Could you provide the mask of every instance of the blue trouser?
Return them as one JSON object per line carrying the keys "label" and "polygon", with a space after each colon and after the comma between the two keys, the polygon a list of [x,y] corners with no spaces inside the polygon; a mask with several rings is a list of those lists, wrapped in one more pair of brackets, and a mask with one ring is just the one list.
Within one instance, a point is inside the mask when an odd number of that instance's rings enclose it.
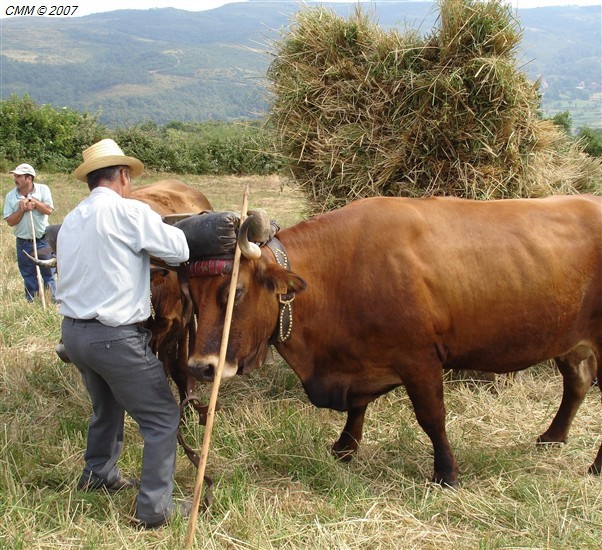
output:
{"label": "blue trouser", "polygon": [[[38,284],[36,270],[36,265],[22,252],[25,251],[32,256],[34,256],[33,247],[33,241],[24,239],[16,238],[16,250],[18,266],[24,281],[25,289],[25,296],[28,301],[32,301],[38,292]],[[40,270],[45,287],[49,288],[53,299],[55,298],[56,286],[54,277],[55,273],[55,269],[41,267]],[[44,238],[35,240],[39,259],[50,259],[52,256],[52,252],[48,244]]]}
{"label": "blue trouser", "polygon": [[80,371],[91,399],[93,412],[88,431],[84,473],[85,478],[98,479],[109,485],[119,479],[120,472],[116,465],[122,449],[125,410],[137,422],[144,442],[142,466],[136,516],[144,522],[153,523],[169,517],[173,510],[173,486],[179,419],[179,409],[161,363],[152,352],[149,346],[151,334],[150,330],[133,325],[110,327],[96,321],[75,320],[65,317],[62,323],[62,338],[67,354]]}

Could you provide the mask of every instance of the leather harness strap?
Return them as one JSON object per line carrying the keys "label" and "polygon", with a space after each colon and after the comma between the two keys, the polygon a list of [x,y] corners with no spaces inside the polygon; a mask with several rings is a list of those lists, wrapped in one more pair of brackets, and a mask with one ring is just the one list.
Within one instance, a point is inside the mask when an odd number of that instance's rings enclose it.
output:
{"label": "leather harness strap", "polygon": [[[279,306],[279,313],[276,328],[269,340],[269,344],[274,345],[278,343],[286,341],[291,335],[293,324],[293,315],[292,304],[296,295],[295,293],[278,294]],[[274,237],[266,245],[272,252],[278,265],[290,272],[290,264],[288,256],[280,240]]]}

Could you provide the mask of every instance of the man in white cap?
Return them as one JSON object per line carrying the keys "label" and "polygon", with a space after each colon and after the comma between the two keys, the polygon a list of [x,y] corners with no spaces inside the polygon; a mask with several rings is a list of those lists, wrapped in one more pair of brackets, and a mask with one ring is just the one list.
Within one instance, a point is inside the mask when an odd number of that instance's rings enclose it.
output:
{"label": "man in white cap", "polygon": [[[24,282],[26,301],[31,302],[39,291],[35,264],[26,256],[24,252],[34,256],[33,248],[35,240],[38,257],[45,260],[50,257],[52,252],[45,238],[45,234],[48,223],[48,216],[53,213],[54,207],[51,193],[48,186],[40,183],[34,183],[36,173],[33,166],[23,163],[10,172],[14,175],[15,188],[6,195],[4,206],[4,219],[13,229],[16,240],[17,263]],[[44,284],[50,290],[53,300],[55,299],[55,270],[50,268],[42,267],[41,272]]]}
{"label": "man in white cap", "polygon": [[[80,371],[91,399],[93,412],[88,431],[84,470],[77,487],[83,491],[103,489],[110,491],[139,487],[136,516],[141,527],[154,528],[167,523],[177,507],[184,516],[190,512],[190,502],[181,502],[176,506],[173,499],[173,477],[175,465],[179,410],[161,363],[149,348],[151,331],[138,325],[150,316],[150,255],[175,266],[188,260],[189,250],[184,233],[179,229],[163,223],[160,216],[140,201],[129,199],[131,180],[142,173],[143,165],[138,159],[126,156],[113,140],[105,139],[83,151],[83,163],[73,172],[76,178],[87,183],[92,193],[65,217],[57,237],[57,261],[60,268],[57,295],[62,316],[62,339],[67,354]],[[122,449],[125,411],[137,422],[144,441],[143,459],[140,480],[122,476],[117,464]]]}

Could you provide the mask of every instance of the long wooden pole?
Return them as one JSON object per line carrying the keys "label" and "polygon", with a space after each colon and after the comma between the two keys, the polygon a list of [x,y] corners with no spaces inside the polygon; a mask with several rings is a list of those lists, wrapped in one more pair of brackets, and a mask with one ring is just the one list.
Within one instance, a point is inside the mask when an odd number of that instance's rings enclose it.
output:
{"label": "long wooden pole", "polygon": [[[240,263],[241,251],[237,245],[235,252],[232,274],[222,336],[219,358],[208,406],[206,423],[198,470],[196,480],[193,500],[185,548],[190,549],[194,541],[196,523],[201,496],[203,481],[207,462],[215,411],[222,374],[224,368],[235,299]],[[241,211],[241,225],[247,213],[249,189],[248,184],[245,189]]]}
{"label": "long wooden pole", "polygon": [[[42,304],[44,311],[46,308],[46,304],[44,290],[44,285],[40,267],[36,264],[35,266],[38,285],[38,292],[41,299]],[[36,239],[34,221],[33,217],[33,213],[30,209],[29,212],[30,222],[32,234],[33,251],[34,257],[37,262],[38,259],[37,246]]]}

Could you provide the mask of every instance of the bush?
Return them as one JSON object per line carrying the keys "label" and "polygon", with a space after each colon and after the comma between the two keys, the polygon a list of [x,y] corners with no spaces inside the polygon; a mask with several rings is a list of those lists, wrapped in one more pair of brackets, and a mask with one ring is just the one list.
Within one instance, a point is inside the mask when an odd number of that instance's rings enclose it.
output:
{"label": "bush", "polygon": [[0,103],[0,114],[2,121],[0,128],[0,166],[5,172],[23,161],[30,163],[40,170],[70,172],[78,166],[82,159],[81,152],[95,142],[106,137],[113,138],[127,154],[135,156],[142,161],[147,169],[156,171],[203,175],[210,174],[260,175],[278,172],[283,165],[273,153],[273,140],[271,132],[259,123],[255,122],[222,123],[218,122],[200,123],[173,122],[161,127],[152,122],[143,123],[130,127],[110,130],[97,123],[97,115],[82,114],[64,108],[58,110],[49,105],[36,105],[26,94],[22,99],[15,96]]}
{"label": "bush", "polygon": [[173,122],[161,127],[149,123],[115,131],[115,140],[132,154],[141,159],[147,168],[163,171],[180,173],[221,175],[226,174],[242,175],[275,173],[281,169],[280,164],[270,151],[272,142],[271,133],[258,123],[250,122],[222,123],[218,122],[194,123]]}
{"label": "bush", "polygon": [[4,164],[3,169],[7,170],[22,162],[26,162],[41,170],[71,172],[81,161],[81,151],[89,145],[105,136],[107,130],[97,122],[98,115],[82,114],[66,108],[56,109],[47,104],[37,105],[27,94],[20,98],[13,94],[9,99],[0,103],[0,115],[2,122],[0,126],[0,163]]}

